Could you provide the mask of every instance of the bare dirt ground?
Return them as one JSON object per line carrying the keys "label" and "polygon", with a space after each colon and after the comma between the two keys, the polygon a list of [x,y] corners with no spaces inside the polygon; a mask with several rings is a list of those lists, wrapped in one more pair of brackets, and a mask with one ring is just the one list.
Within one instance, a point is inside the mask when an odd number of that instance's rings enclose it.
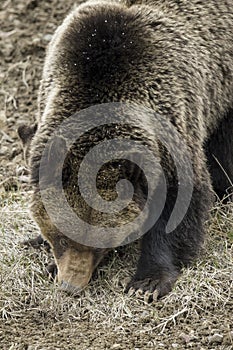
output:
{"label": "bare dirt ground", "polygon": [[232,324],[233,306],[232,290],[233,272],[233,205],[217,203],[212,213],[203,254],[193,267],[185,270],[172,292],[157,303],[148,304],[143,300],[125,296],[123,290],[127,280],[133,273],[138,253],[137,244],[112,252],[107,261],[100,266],[89,286],[78,296],[69,296],[59,290],[56,284],[48,279],[45,273],[45,266],[52,257],[44,250],[36,251],[32,249],[27,250],[19,244],[27,237],[34,237],[39,231],[28,214],[28,199],[30,195],[30,188],[23,182],[24,176],[22,153],[16,130],[20,123],[34,120],[37,108],[36,100],[46,46],[51,38],[53,32],[74,4],[73,1],[49,0],[2,0],[0,4],[0,66],[0,205],[1,209],[0,232],[1,237],[0,248],[0,348],[4,350],[15,349],[135,349],[233,349],[233,328]]}

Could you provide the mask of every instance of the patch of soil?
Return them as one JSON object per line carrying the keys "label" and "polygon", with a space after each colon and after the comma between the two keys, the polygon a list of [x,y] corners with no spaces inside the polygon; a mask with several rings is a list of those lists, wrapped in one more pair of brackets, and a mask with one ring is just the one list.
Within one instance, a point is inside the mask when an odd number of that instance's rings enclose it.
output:
{"label": "patch of soil", "polygon": [[0,191],[9,190],[15,190],[19,185],[18,176],[24,174],[21,146],[17,133],[18,126],[23,123],[31,123],[35,120],[37,111],[37,94],[41,76],[46,47],[58,25],[61,23],[65,16],[70,10],[74,6],[74,2],[70,0],[65,1],[45,0],[8,0],[0,2],[0,59],[1,63],[0,80]]}

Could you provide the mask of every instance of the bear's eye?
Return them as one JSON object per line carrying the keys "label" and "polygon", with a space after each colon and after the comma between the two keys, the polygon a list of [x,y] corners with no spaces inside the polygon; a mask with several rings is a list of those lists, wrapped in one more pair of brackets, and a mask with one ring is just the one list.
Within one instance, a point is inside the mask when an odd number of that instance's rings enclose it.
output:
{"label": "bear's eye", "polygon": [[103,249],[99,248],[97,248],[93,251],[97,254],[99,254],[103,252]]}
{"label": "bear's eye", "polygon": [[66,240],[67,239],[61,238],[60,241],[60,245],[65,248],[66,248],[68,244]]}

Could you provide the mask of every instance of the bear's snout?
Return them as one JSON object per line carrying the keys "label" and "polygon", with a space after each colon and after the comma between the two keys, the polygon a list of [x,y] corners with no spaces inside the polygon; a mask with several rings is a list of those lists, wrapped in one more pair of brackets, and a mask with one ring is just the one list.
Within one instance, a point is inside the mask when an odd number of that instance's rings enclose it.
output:
{"label": "bear's snout", "polygon": [[62,255],[62,256],[57,259],[58,273],[58,281],[60,284],[61,289],[71,293],[79,291],[87,285],[91,278],[94,268],[94,256],[92,251],[79,251],[72,248],[68,248]]}

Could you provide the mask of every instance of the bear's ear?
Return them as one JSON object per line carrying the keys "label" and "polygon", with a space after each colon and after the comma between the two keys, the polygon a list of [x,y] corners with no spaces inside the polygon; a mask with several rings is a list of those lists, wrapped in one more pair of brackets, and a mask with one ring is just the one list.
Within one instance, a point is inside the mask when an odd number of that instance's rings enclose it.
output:
{"label": "bear's ear", "polygon": [[30,126],[23,124],[19,126],[17,131],[20,138],[23,144],[24,145],[31,141],[32,137],[35,135],[37,128],[37,123],[36,123],[32,126]]}

